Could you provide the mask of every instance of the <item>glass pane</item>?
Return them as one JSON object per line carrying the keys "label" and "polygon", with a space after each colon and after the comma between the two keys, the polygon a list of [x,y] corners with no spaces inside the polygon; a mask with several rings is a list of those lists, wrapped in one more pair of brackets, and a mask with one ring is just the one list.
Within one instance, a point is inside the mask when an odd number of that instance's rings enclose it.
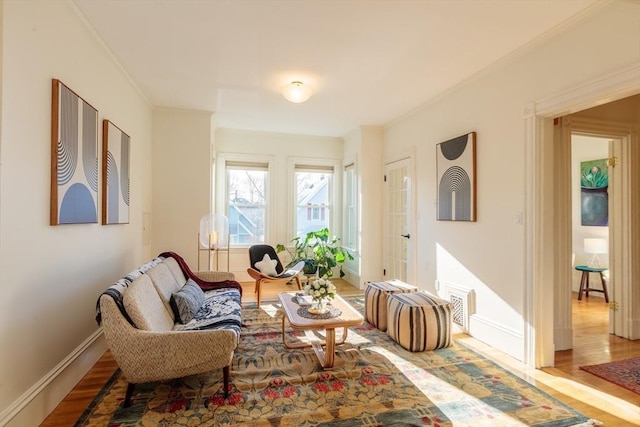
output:
{"label": "glass pane", "polygon": [[267,171],[243,170],[227,170],[227,177],[228,199],[230,204],[242,204],[246,205],[265,204],[265,186]]}
{"label": "glass pane", "polygon": [[330,223],[330,194],[332,174],[323,172],[295,172],[296,186],[296,236],[305,236],[307,232],[319,230],[326,227],[328,228]]}
{"label": "glass pane", "polygon": [[353,168],[345,170],[346,193],[345,202],[346,206],[345,229],[345,246],[355,250],[357,247],[357,226],[356,195],[357,197],[356,188],[355,172]]}
{"label": "glass pane", "polygon": [[259,243],[264,243],[265,210],[263,206],[249,207],[247,206],[243,207],[229,205],[229,221],[230,245],[239,245]]}
{"label": "glass pane", "polygon": [[266,183],[267,171],[228,169],[227,174],[227,193],[230,240],[230,245],[245,245],[264,242],[266,202]]}
{"label": "glass pane", "polygon": [[396,168],[387,170],[388,183],[387,214],[388,234],[387,239],[388,243],[387,262],[389,266],[387,276],[391,278],[396,278],[400,280],[407,280],[408,239],[401,236],[408,232],[407,212],[408,210],[408,182],[406,174],[407,170],[405,166],[401,166]]}

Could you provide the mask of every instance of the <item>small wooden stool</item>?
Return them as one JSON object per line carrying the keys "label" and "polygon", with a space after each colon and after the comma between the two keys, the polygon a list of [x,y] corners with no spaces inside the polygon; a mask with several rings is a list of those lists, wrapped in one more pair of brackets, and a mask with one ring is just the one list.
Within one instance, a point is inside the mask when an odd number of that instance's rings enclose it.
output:
{"label": "small wooden stool", "polygon": [[[578,300],[582,300],[583,291],[588,298],[590,292],[601,292],[604,294],[605,302],[608,303],[609,301],[606,283],[603,276],[603,272],[608,270],[607,268],[591,267],[584,265],[579,265],[575,267],[575,269],[582,272],[582,274],[579,291]],[[602,285],[602,289],[592,288],[589,287],[589,273],[599,273]]]}

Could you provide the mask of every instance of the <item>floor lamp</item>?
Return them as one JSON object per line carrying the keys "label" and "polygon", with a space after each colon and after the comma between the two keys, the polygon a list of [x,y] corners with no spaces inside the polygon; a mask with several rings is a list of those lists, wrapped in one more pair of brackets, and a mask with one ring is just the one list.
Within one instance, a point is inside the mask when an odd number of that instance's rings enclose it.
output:
{"label": "floor lamp", "polygon": [[215,266],[215,270],[219,270],[218,263],[218,253],[221,251],[227,251],[227,271],[229,271],[229,224],[228,219],[225,215],[219,214],[209,214],[201,217],[198,239],[198,270],[200,270],[200,252],[205,250],[208,254],[208,265],[209,271],[214,270],[213,265],[213,261],[214,255],[216,260]]}
{"label": "floor lamp", "polygon": [[606,254],[608,251],[608,243],[606,239],[602,238],[584,238],[584,249],[585,253],[592,254],[592,257],[589,259],[588,264],[589,267],[593,267],[600,268],[600,263],[598,258],[598,254]]}

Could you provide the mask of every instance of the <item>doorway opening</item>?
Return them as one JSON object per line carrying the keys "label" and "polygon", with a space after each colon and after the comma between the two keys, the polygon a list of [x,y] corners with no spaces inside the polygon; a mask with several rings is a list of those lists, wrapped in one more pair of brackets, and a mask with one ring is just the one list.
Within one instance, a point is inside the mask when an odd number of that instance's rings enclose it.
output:
{"label": "doorway opening", "polygon": [[[608,159],[614,156],[610,153],[614,138],[571,133],[571,195],[572,265],[571,293],[578,296],[578,301],[572,301],[573,324],[576,322],[576,305],[589,305],[596,309],[599,305],[605,312],[609,298],[614,299],[614,295],[609,294],[609,244],[610,240],[609,225],[609,217],[612,208],[609,196],[612,182],[609,172]],[[594,292],[581,291],[581,286],[599,290]],[[608,335],[608,327],[599,330]],[[604,320],[608,326],[610,320],[605,315]],[[576,349],[577,343],[574,339],[572,347]],[[595,271],[585,271],[584,266]],[[597,272],[601,268],[607,268],[602,272]]]}
{"label": "doorway opening", "polygon": [[[569,115],[554,121],[553,151],[554,155],[554,250],[554,346],[556,351],[575,349],[575,331],[580,330],[581,325],[574,325],[575,307],[581,305],[599,308],[604,320],[601,339],[605,342],[610,334],[625,338],[632,338],[629,321],[633,316],[630,304],[633,295],[629,244],[632,233],[632,204],[634,181],[630,176],[633,152],[637,144],[634,131],[640,111],[640,96],[636,95]],[[584,286],[591,291],[579,292]]]}
{"label": "doorway opening", "polygon": [[[609,216],[611,208],[609,198],[611,182],[608,163],[610,156],[610,145],[614,142],[612,138],[571,133],[571,218],[573,266],[584,265],[596,268],[607,268],[609,264]],[[575,293],[579,291],[579,284],[582,273],[573,269],[572,289]],[[602,293],[595,297],[604,297]]]}
{"label": "doorway opening", "polygon": [[[567,116],[594,106],[604,107],[603,100],[615,101],[630,97],[629,102],[638,104],[633,97],[640,93],[640,86],[637,78],[639,67],[634,65],[545,99],[526,105],[524,110],[525,126],[525,161],[526,192],[531,201],[526,207],[525,255],[525,277],[524,314],[527,326],[524,331],[524,362],[534,367],[554,366],[554,351],[563,347],[557,345],[557,339],[571,338],[570,319],[565,324],[565,316],[570,313],[570,301],[566,296],[571,285],[571,243],[569,190],[570,184],[569,158],[570,144],[555,144],[559,131],[554,123],[564,121]],[[621,216],[619,228],[610,226],[610,233],[615,235],[613,253],[622,255],[611,259],[611,283],[633,283],[640,273],[640,263],[635,262],[640,252],[631,237],[638,232],[631,218],[631,213],[638,203],[637,187],[633,193],[628,185],[619,199]],[[640,152],[637,142],[638,116],[637,111],[626,126],[609,126],[605,135],[613,134],[623,140],[619,171],[625,171],[623,178],[629,182],[637,182],[638,172],[628,166],[637,162]],[[621,290],[615,324],[621,327],[620,335],[636,340],[640,332],[635,320],[640,302],[640,293],[632,286],[628,293]],[[566,177],[553,171],[563,170],[553,166],[565,165]],[[549,295],[555,303],[549,305]]]}

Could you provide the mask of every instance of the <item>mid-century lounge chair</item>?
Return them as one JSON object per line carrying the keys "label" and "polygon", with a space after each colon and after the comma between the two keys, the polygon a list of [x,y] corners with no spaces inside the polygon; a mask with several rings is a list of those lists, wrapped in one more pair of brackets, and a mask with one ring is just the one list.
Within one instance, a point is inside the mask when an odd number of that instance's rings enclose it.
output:
{"label": "mid-century lounge chair", "polygon": [[288,282],[295,279],[298,289],[302,289],[299,276],[304,266],[304,261],[301,261],[289,269],[285,270],[277,255],[276,250],[271,246],[266,244],[252,245],[249,250],[250,263],[251,267],[247,269],[248,274],[255,280],[255,291],[257,294],[257,306],[260,308],[262,287],[262,284]]}

